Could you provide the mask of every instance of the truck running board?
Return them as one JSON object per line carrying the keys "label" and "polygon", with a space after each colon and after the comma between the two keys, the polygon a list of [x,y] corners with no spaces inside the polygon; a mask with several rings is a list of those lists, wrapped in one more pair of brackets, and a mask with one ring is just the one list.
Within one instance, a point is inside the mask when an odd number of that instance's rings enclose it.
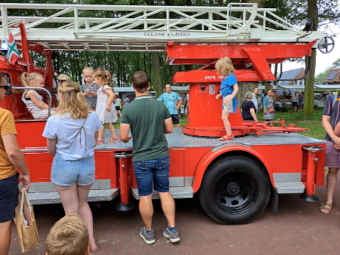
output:
{"label": "truck running board", "polygon": [[[56,204],[61,203],[60,198],[57,192],[37,192],[35,193],[28,193],[29,199],[31,203],[32,204]],[[91,202],[98,201],[110,201],[114,199],[119,193],[119,189],[110,189],[108,190],[90,190],[87,201]]]}
{"label": "truck running board", "polygon": [[[170,187],[170,192],[175,199],[182,198],[182,199],[189,198],[193,198],[194,195],[192,187]],[[135,199],[139,200],[138,189],[134,188],[132,188],[132,194]],[[153,191],[152,198],[155,199],[159,199],[159,196],[157,192],[155,191]]]}
{"label": "truck running board", "polygon": [[303,183],[301,182],[283,182],[281,183],[275,183],[276,188],[276,192],[279,194],[289,194],[304,193],[305,189],[305,187]]}

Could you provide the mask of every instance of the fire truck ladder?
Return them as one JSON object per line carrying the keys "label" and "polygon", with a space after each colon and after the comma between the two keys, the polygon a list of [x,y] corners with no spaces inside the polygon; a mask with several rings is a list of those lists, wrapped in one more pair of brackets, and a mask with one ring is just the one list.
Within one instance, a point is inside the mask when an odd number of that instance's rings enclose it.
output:
{"label": "fire truck ladder", "polygon": [[[305,44],[322,38],[326,36],[321,32],[314,31],[310,33],[302,31],[296,26],[275,15],[276,8],[257,8],[257,3],[231,3],[226,7],[149,6],[111,5],[83,5],[51,4],[18,4],[2,3],[1,7],[0,28],[0,39],[7,39],[11,32],[16,40],[20,41],[21,37],[18,24],[24,22],[30,47],[38,43],[47,50],[86,51],[165,51],[167,42],[172,42],[176,44],[258,44]],[[24,16],[25,13],[34,12],[37,16]]]}

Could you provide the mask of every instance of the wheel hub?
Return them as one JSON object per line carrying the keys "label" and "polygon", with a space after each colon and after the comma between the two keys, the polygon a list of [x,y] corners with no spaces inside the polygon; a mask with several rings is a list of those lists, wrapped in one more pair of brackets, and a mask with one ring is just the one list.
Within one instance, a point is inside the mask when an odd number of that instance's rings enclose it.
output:
{"label": "wheel hub", "polygon": [[227,192],[232,195],[236,195],[240,192],[240,188],[238,184],[234,182],[232,182],[228,184],[227,187]]}

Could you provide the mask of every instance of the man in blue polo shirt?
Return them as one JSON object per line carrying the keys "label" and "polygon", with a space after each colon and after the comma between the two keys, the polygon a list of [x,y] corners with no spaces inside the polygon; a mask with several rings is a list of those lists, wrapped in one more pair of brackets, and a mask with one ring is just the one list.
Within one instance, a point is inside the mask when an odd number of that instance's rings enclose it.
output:
{"label": "man in blue polo shirt", "polygon": [[180,127],[178,109],[179,109],[181,105],[182,99],[176,92],[172,92],[171,86],[172,85],[168,84],[165,86],[166,92],[161,95],[158,99],[159,101],[163,101],[165,105],[168,109],[171,115],[172,120],[176,127]]}

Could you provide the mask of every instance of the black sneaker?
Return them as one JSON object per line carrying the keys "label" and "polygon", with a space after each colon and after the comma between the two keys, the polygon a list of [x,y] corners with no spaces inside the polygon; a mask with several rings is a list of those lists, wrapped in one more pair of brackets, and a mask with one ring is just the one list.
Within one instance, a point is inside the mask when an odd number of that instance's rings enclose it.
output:
{"label": "black sneaker", "polygon": [[152,231],[148,233],[147,234],[146,229],[145,227],[142,227],[140,231],[140,235],[147,244],[151,244],[155,243],[154,234],[153,230],[150,230]]}
{"label": "black sneaker", "polygon": [[171,240],[170,241],[170,242],[175,243],[180,241],[179,233],[178,233],[177,229],[175,229],[171,231],[167,228],[163,231],[163,235]]}

